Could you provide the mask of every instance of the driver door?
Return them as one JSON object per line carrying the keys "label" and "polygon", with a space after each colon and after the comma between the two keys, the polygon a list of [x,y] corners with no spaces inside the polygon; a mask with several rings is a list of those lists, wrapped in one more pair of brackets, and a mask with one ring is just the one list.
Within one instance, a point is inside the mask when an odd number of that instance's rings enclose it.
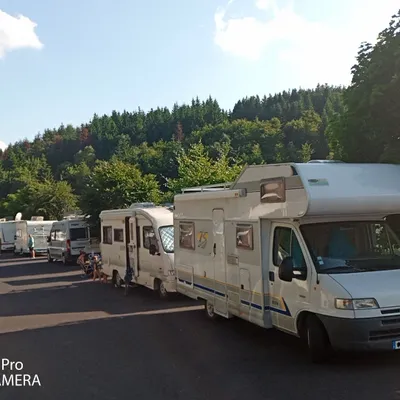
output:
{"label": "driver door", "polygon": [[[295,319],[297,312],[301,309],[308,309],[309,301],[309,290],[310,286],[311,270],[307,265],[305,254],[306,247],[301,236],[293,226],[288,224],[279,223],[272,225],[270,264],[270,307],[273,324],[281,329],[292,332],[296,332]],[[294,266],[294,276],[291,282],[282,281],[279,277],[279,265],[285,257],[292,257]]]}
{"label": "driver door", "polygon": [[137,222],[136,217],[130,217],[129,222],[129,229],[130,233],[129,238],[129,257],[130,265],[133,270],[133,274],[135,278],[139,276],[139,261],[138,242],[139,238],[137,236]]}

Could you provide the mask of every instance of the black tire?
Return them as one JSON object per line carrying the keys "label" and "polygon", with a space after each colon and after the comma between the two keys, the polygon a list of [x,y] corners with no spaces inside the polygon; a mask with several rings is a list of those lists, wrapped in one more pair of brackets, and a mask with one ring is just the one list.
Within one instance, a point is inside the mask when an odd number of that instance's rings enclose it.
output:
{"label": "black tire", "polygon": [[123,284],[123,281],[120,276],[118,272],[119,271],[114,271],[113,274],[113,278],[112,282],[115,288],[121,288]]}
{"label": "black tire", "polygon": [[214,305],[209,300],[205,300],[205,313],[207,318],[214,321],[218,319],[219,316],[215,313],[214,309]]}
{"label": "black tire", "polygon": [[163,281],[159,280],[157,282],[157,288],[159,295],[162,300],[166,300],[169,299],[169,294],[165,287],[165,285]]}
{"label": "black tire", "polygon": [[310,315],[307,319],[306,324],[306,336],[309,354],[312,362],[315,363],[322,363],[326,361],[330,358],[331,354],[331,348],[328,335],[321,321],[314,315]]}
{"label": "black tire", "polygon": [[53,260],[50,256],[50,252],[47,252],[47,259],[48,263],[52,263],[53,261]]}
{"label": "black tire", "polygon": [[63,264],[63,265],[67,265],[68,263],[67,259],[65,255],[66,254],[62,254],[62,259],[61,260]]}

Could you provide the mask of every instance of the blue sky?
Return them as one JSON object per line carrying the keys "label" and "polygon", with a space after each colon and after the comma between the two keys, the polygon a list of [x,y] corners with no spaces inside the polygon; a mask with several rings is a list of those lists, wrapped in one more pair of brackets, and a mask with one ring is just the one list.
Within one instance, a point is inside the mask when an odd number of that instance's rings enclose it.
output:
{"label": "blue sky", "polygon": [[347,84],[351,81],[350,70],[361,40],[374,41],[378,32],[387,26],[391,17],[399,8],[398,0],[304,0],[61,0],[0,0],[0,140],[6,144],[25,138],[31,139],[46,128],[58,127],[61,123],[77,125],[89,121],[94,114],[108,114],[113,110],[134,110],[139,107],[145,111],[158,106],[172,107],[174,103],[188,102],[197,95],[202,100],[210,95],[216,98],[222,107],[231,109],[237,100],[248,95],[262,95],[296,87],[313,87],[318,83]]}

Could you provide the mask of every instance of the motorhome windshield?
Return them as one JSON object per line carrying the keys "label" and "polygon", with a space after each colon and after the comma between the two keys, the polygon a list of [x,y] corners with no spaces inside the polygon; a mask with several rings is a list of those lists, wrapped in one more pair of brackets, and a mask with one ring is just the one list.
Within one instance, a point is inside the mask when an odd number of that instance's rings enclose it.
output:
{"label": "motorhome windshield", "polygon": [[70,231],[70,240],[72,241],[81,240],[85,240],[89,238],[88,229],[89,228],[84,227],[80,227],[78,228],[71,228]]}
{"label": "motorhome windshield", "polygon": [[387,270],[394,269],[400,269],[400,240],[385,222],[357,221],[355,222],[338,222],[311,224],[306,224],[301,226],[301,231],[306,242],[312,257],[316,268],[319,273],[327,273],[332,274]]}
{"label": "motorhome windshield", "polygon": [[35,227],[32,229],[31,229],[29,233],[31,233],[33,237],[43,237],[48,236],[49,232],[50,232],[51,226],[45,227]]}
{"label": "motorhome windshield", "polygon": [[162,244],[163,248],[166,253],[173,253],[174,251],[174,227],[172,226],[166,226],[159,228],[159,231]]}

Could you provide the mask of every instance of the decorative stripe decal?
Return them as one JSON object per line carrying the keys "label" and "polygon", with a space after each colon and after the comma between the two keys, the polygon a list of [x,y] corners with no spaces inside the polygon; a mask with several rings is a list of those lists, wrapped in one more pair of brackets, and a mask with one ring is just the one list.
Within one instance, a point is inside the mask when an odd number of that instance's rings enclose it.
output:
{"label": "decorative stripe decal", "polygon": [[[282,298],[283,303],[285,307],[285,309],[284,310],[273,307],[268,305],[264,307],[264,311],[269,311],[274,312],[291,317],[292,316],[285,300]],[[223,293],[215,290],[200,284],[194,283],[193,282],[193,286],[195,287],[211,293],[215,293],[217,295],[225,298],[227,296]],[[261,305],[245,300],[241,300],[241,304],[248,306],[250,306],[258,310],[263,310],[263,307]],[[184,283],[188,285],[192,285],[192,282],[184,280],[185,279],[178,278],[178,282]]]}

